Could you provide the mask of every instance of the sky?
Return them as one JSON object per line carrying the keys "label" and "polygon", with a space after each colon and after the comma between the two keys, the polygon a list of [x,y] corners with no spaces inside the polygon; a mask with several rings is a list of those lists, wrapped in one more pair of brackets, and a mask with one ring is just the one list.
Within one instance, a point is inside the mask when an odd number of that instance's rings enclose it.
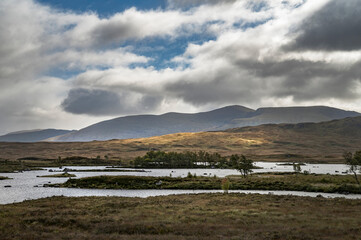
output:
{"label": "sky", "polygon": [[205,111],[228,105],[242,105],[250,108],[323,105],[361,112],[361,7],[359,0],[282,0],[103,0],[0,0],[0,134],[18,130],[51,128],[66,129],[79,129],[100,121],[126,115],[143,114],[161,114],[167,112],[194,112]]}

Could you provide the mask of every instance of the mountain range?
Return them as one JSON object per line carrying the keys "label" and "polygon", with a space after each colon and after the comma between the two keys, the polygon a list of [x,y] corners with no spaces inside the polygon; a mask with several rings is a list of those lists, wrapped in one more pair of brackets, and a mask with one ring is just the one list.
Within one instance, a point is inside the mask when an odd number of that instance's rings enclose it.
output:
{"label": "mountain range", "polygon": [[0,136],[0,142],[33,142],[42,141],[46,139],[61,135],[67,134],[73,132],[73,131],[68,130],[48,129],[40,129],[36,130],[32,130],[24,131],[12,132],[2,136]]}
{"label": "mountain range", "polygon": [[[50,131],[49,129],[36,132],[32,132],[33,139],[28,132],[14,134],[8,134],[0,137],[0,141],[32,141],[83,142],[97,140],[144,138],[175,133],[190,132],[218,131],[233,128],[248,126],[255,126],[264,124],[287,123],[319,122],[352,117],[361,116],[361,114],[357,112],[322,106],[300,107],[292,107],[260,108],[255,110],[241,106],[233,105],[207,112],[193,113],[175,113],[173,112],[160,115],[138,115],[121,117],[105,121],[100,122],[77,131],[59,132],[63,130]],[[45,132],[52,132],[54,136],[45,136]]]}
{"label": "mountain range", "polygon": [[70,157],[75,160],[80,157],[95,158],[100,157],[104,159],[113,160],[131,161],[138,156],[143,156],[148,150],[159,150],[169,152],[199,151],[216,152],[224,156],[229,156],[233,154],[244,154],[255,161],[285,161],[289,162],[296,161],[303,162],[340,163],[344,161],[343,156],[344,151],[354,152],[361,149],[361,116],[316,123],[280,124],[267,124],[263,125],[229,129],[222,131],[217,131],[190,133],[178,133],[146,138],[128,139],[122,139],[103,141],[79,142],[60,142],[0,143],[0,159],[53,159]]}

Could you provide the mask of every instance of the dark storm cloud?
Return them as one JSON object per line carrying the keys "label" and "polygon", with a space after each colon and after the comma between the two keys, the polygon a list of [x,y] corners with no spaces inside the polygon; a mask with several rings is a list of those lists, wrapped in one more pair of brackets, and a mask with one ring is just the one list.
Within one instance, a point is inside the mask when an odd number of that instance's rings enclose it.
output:
{"label": "dark storm cloud", "polygon": [[63,101],[61,105],[65,111],[72,113],[78,114],[101,115],[106,115],[114,112],[121,108],[120,96],[117,94],[112,92],[101,90],[91,90],[85,89],[79,88],[81,89],[73,89],[69,91],[67,98]]}
{"label": "dark storm cloud", "polygon": [[275,97],[293,96],[295,100],[301,100],[318,99],[334,97],[342,99],[349,99],[358,98],[359,96],[353,92],[355,84],[360,80],[360,63],[345,67],[320,61],[318,62],[314,62],[302,60],[286,60],[288,61],[274,62],[256,62],[252,63],[246,62],[241,64],[258,77],[265,78],[275,77],[283,80],[281,81],[280,87],[275,89],[272,93]]}
{"label": "dark storm cloud", "polygon": [[291,96],[296,101],[305,101],[334,98],[347,100],[358,99],[360,94],[354,89],[361,83],[360,77],[361,75],[361,61],[350,66],[340,66],[336,64],[332,64],[321,61],[317,62],[303,60],[267,61],[259,61],[249,59],[245,60],[236,60],[230,65],[222,70],[218,69],[214,75],[211,71],[200,78],[206,81],[199,81],[195,80],[198,76],[187,76],[181,81],[166,85],[166,90],[185,101],[196,105],[200,105],[210,103],[228,103],[233,101],[252,103],[256,103],[262,98],[282,98]]}
{"label": "dark storm cloud", "polygon": [[96,89],[92,90],[81,88],[77,88],[69,91],[67,98],[63,101],[61,105],[64,110],[71,113],[78,114],[84,114],[96,116],[107,115],[112,115],[127,114],[145,111],[152,111],[159,106],[162,99],[163,98],[151,96],[143,96],[135,100],[132,98],[131,94],[126,93],[118,94],[114,92]]}
{"label": "dark storm cloud", "polygon": [[102,23],[95,27],[91,33],[90,35],[95,43],[100,45],[105,44],[109,44],[113,42],[119,41],[123,41],[129,38],[135,38],[136,36],[133,29],[137,27],[128,22],[124,23],[117,21],[107,21],[109,22]]}
{"label": "dark storm cloud", "polygon": [[261,62],[257,61],[244,61],[246,60],[236,62],[237,66],[248,70],[250,74],[256,78],[265,79],[279,79],[279,82],[273,85],[273,89],[270,87],[268,94],[272,97],[281,97],[292,96],[296,100],[303,101],[308,100],[333,98],[346,99],[356,99],[360,96],[354,92],[354,88],[357,83],[360,82],[360,62],[354,64],[350,66],[341,66],[336,64],[332,64],[321,61],[316,62],[304,60],[287,60],[278,62],[274,61],[265,61]]}
{"label": "dark storm cloud", "polygon": [[256,97],[259,86],[259,82],[253,81],[240,73],[235,68],[229,67],[221,67],[214,71],[196,73],[185,76],[180,80],[176,82],[167,84],[165,86],[166,91],[171,95],[177,98],[180,98],[187,102],[197,106],[212,103],[224,104],[234,102],[253,102]]}
{"label": "dark storm cloud", "polygon": [[301,50],[339,50],[344,51],[357,50],[361,49],[361,2],[358,0],[349,0],[345,1],[339,0],[332,0],[321,9],[301,23],[299,28],[296,30],[299,34],[294,43],[287,47],[288,49]]}

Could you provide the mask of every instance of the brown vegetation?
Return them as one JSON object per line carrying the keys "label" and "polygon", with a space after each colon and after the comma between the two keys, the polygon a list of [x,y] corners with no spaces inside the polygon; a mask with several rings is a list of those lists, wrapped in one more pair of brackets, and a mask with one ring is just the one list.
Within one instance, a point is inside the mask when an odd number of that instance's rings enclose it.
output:
{"label": "brown vegetation", "polygon": [[[298,191],[316,192],[339,193],[350,193],[361,194],[361,186],[356,183],[353,176],[304,174],[291,173],[273,174],[266,173],[264,174],[253,174],[246,178],[238,176],[232,176],[228,177],[229,184],[229,189],[236,190],[275,190]],[[185,178],[161,177],[127,176],[99,176],[76,179],[70,179],[63,184],[56,184],[53,186],[58,186],[76,188],[118,189],[205,189],[209,190],[214,189],[221,189],[223,179],[215,177],[195,177],[190,174]]]}
{"label": "brown vegetation", "polygon": [[287,196],[231,194],[203,194],[199,195],[182,195],[145,198],[91,197],[73,198],[57,197],[28,201],[21,203],[0,206],[0,239],[101,239],[252,239],[358,239],[361,233],[360,200],[331,199]]}
{"label": "brown vegetation", "polygon": [[211,153],[217,152],[224,156],[229,156],[233,154],[243,154],[256,161],[288,161],[311,162],[343,162],[342,154],[345,150],[353,152],[360,149],[361,136],[358,124],[358,117],[344,120],[315,124],[297,124],[265,125],[254,127],[248,127],[220,132],[180,133],[147,138],[116,140],[105,141],[52,143],[48,142],[30,143],[0,143],[0,158],[13,160],[30,156],[48,159],[57,159],[58,155],[62,157],[79,156],[95,158],[100,155],[103,160],[107,155],[107,160],[116,160],[120,159],[128,161],[138,156],[143,156],[148,150],[174,151],[178,152],[203,150]]}

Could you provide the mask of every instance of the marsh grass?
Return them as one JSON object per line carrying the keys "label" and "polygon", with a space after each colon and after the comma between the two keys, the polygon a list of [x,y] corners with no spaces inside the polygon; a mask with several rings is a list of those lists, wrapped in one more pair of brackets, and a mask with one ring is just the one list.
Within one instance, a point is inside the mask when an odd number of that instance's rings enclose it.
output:
{"label": "marsh grass", "polygon": [[[94,166],[115,165],[119,165],[119,160],[111,160],[91,158],[84,157],[78,156],[70,157],[62,159],[60,163],[58,159],[45,159],[34,157],[25,157],[18,160],[14,160],[0,159],[0,172],[4,173],[8,173],[20,171],[43,170],[42,167],[57,167],[65,165],[68,166]],[[115,171],[115,169],[109,169],[108,171]]]}
{"label": "marsh grass", "polygon": [[108,239],[358,239],[361,233],[360,200],[332,199],[303,197],[247,194],[200,194],[198,195],[179,195],[159,197],[139,198],[97,197],[68,198],[64,197],[57,197],[28,201],[21,203],[0,206],[0,239],[95,239],[99,240]]}
{"label": "marsh grass", "polygon": [[[295,174],[271,174],[254,174],[246,178],[238,176],[229,176],[229,190],[274,190],[297,191],[336,193],[352,193],[361,194],[361,186],[357,185],[352,176],[337,175]],[[209,190],[214,189],[222,189],[222,178],[198,177],[175,178],[171,177],[152,177],[130,176],[97,176],[78,179],[71,179],[59,186],[63,187],[82,188],[111,189],[205,189]]]}
{"label": "marsh grass", "polygon": [[39,170],[43,170],[40,168],[41,164],[28,164],[23,162],[25,161],[15,161],[0,159],[0,172],[3,173],[10,173],[20,171]]}

